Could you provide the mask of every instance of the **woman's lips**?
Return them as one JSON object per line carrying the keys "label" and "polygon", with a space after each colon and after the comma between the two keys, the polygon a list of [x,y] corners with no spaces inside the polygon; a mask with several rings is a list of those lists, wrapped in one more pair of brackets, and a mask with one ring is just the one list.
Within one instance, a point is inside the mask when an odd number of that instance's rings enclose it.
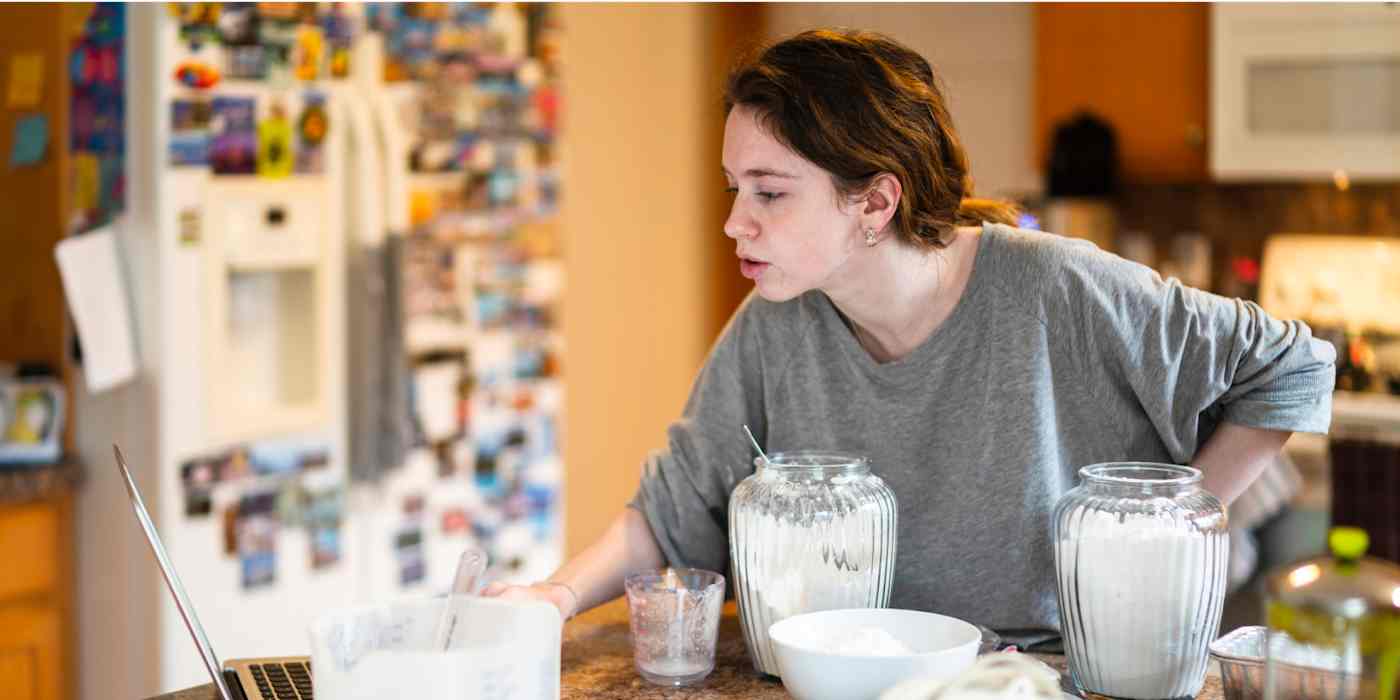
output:
{"label": "woman's lips", "polygon": [[740,264],[742,276],[755,281],[769,267],[769,263],[745,258],[741,258]]}

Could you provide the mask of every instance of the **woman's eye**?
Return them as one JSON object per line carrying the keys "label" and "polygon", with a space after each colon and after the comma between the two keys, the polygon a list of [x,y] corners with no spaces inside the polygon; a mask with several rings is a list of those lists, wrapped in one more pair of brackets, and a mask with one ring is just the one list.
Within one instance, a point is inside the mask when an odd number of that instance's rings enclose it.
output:
{"label": "woman's eye", "polygon": [[[758,191],[753,194],[767,202],[771,202],[783,196],[784,193],[775,193]],[[739,190],[737,187],[728,187],[723,191],[729,194],[737,194]]]}

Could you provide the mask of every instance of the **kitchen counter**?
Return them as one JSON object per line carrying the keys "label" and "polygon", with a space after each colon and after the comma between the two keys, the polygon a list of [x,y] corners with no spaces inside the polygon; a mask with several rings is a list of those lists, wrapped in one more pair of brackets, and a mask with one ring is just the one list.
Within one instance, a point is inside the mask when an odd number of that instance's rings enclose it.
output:
{"label": "kitchen counter", "polygon": [[561,664],[561,700],[579,700],[597,698],[622,698],[637,700],[683,696],[696,699],[729,698],[750,698],[754,700],[783,699],[789,698],[780,681],[760,676],[749,660],[735,605],[732,601],[726,604],[716,648],[716,667],[703,683],[688,689],[669,689],[653,685],[642,679],[633,666],[626,599],[619,599],[580,616],[566,625]]}
{"label": "kitchen counter", "polygon": [[18,505],[47,499],[64,492],[69,492],[79,484],[82,478],[82,469],[77,463],[67,461],[54,464],[24,465],[0,465],[0,505]]}
{"label": "kitchen counter", "polygon": [[[755,671],[749,661],[734,603],[727,603],[721,624],[716,653],[716,669],[701,685],[683,689],[669,689],[649,684],[638,675],[633,665],[625,600],[619,599],[580,616],[565,626],[561,666],[561,700],[608,699],[641,700],[682,697],[704,700],[723,698],[746,698],[756,700],[778,700],[789,698],[780,681],[763,677]],[[149,700],[218,700],[212,684],[155,697]],[[1221,700],[1223,696],[1218,673],[1213,663],[1198,700]],[[1040,655],[1041,659],[1060,670],[1064,670],[1064,657]]]}

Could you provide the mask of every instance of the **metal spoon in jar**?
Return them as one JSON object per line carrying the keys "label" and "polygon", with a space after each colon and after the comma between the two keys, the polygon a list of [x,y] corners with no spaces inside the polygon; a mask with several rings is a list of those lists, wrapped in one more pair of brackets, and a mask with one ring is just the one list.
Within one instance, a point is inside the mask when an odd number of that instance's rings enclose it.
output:
{"label": "metal spoon in jar", "polygon": [[743,429],[754,447],[766,465],[771,464],[764,451],[754,437],[747,424],[743,424]]}

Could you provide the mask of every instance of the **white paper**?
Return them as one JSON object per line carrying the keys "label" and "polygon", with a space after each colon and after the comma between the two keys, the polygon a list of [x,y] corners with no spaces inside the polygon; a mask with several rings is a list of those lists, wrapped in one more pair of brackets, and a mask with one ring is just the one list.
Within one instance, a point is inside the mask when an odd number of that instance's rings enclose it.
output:
{"label": "white paper", "polygon": [[459,432],[458,413],[458,388],[461,380],[462,366],[460,362],[438,362],[419,366],[415,371],[416,404],[423,431],[428,440],[434,442],[451,438]]}
{"label": "white paper", "polygon": [[61,275],[66,297],[83,349],[83,365],[89,391],[98,393],[127,382],[135,376],[137,369],[129,307],[129,298],[121,269],[114,232],[109,226],[65,239],[55,247],[55,256]]}

